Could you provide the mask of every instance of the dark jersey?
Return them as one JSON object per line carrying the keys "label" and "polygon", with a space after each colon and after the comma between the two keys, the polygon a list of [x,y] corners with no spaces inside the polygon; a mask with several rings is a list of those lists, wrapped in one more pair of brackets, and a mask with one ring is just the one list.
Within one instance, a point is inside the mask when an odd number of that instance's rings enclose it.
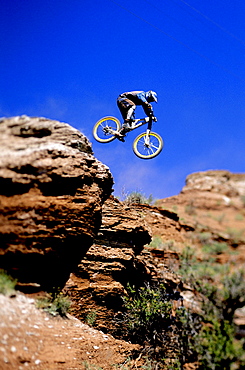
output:
{"label": "dark jersey", "polygon": [[145,105],[143,104],[148,103],[146,97],[146,93],[143,91],[134,91],[130,92],[126,92],[121,94],[118,98],[118,100],[122,99],[126,99],[125,98],[130,100],[136,105]]}

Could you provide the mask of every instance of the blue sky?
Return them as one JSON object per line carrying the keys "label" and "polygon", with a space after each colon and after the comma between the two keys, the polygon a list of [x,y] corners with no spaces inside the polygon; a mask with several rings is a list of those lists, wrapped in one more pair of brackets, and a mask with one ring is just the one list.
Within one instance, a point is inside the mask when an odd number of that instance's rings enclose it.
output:
{"label": "blue sky", "polygon": [[[186,176],[191,173],[211,169],[225,169],[235,172],[245,172],[245,117],[244,94],[245,70],[245,0],[217,0],[213,1],[195,0],[69,0],[0,0],[1,35],[0,40],[1,53],[0,64],[0,116],[8,117],[18,115],[41,116],[66,122],[80,130],[91,140],[96,158],[109,166],[114,177],[115,195],[136,190],[159,199],[178,194],[184,185]],[[96,143],[92,136],[92,127],[100,117],[111,115],[121,118],[116,103],[117,96],[124,91],[151,89],[157,91],[160,103],[153,105],[158,121],[152,129],[161,135],[165,143],[163,151],[157,158],[150,160],[139,159],[132,153],[132,141],[145,127],[141,128],[127,135],[126,144],[117,141],[107,144]],[[143,117],[142,107],[137,107],[137,117]]]}

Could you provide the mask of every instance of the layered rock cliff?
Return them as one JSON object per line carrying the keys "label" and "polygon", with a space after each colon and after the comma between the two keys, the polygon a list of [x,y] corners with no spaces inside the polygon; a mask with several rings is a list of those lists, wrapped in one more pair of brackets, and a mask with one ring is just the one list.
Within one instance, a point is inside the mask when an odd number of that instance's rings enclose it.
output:
{"label": "layered rock cliff", "polygon": [[42,118],[34,118],[24,116],[0,120],[0,244],[0,268],[4,269],[19,280],[19,285],[27,285],[31,288],[50,290],[55,286],[63,286],[72,270],[86,253],[91,245],[101,223],[101,207],[111,192],[113,182],[110,170],[93,156],[91,145],[86,137],[80,132],[67,124]]}

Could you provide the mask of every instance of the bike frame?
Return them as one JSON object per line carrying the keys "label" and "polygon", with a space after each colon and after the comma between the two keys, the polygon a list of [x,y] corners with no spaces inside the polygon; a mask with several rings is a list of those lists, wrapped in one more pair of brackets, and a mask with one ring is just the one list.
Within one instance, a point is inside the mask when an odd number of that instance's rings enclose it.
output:
{"label": "bike frame", "polygon": [[[133,131],[133,130],[138,128],[142,126],[147,123],[148,123],[148,126],[146,131],[148,135],[148,133],[150,133],[152,126],[152,119],[150,117],[146,117],[144,118],[138,119],[134,119],[132,122],[130,127],[128,127],[128,132]],[[106,127],[107,132],[109,132],[111,134],[118,134],[118,131],[116,131],[110,128]]]}
{"label": "bike frame", "polygon": [[152,127],[152,118],[148,117],[146,117],[142,119],[134,119],[132,122],[131,127],[128,128],[129,133],[131,131],[132,131],[137,128],[142,126],[147,123],[148,123],[147,129],[146,131],[146,135],[144,141],[145,139],[145,145],[147,148],[150,144],[150,140],[149,135],[151,131]]}
{"label": "bike frame", "polygon": [[148,123],[148,125],[147,130],[151,130],[152,126],[152,119],[150,117],[146,117],[142,119],[134,119],[130,128],[128,129],[133,130],[139,127],[140,127],[145,124]]}

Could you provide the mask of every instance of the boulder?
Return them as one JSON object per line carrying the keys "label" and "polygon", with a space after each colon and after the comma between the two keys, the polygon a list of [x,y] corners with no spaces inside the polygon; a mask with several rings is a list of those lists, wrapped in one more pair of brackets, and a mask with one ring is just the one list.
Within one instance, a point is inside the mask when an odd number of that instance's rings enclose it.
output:
{"label": "boulder", "polygon": [[97,160],[93,155],[91,144],[83,134],[68,124],[43,118],[33,118],[25,116],[4,119],[0,121],[0,262],[0,267],[19,280],[19,285],[48,290],[58,286],[62,287],[67,280],[72,269],[76,266],[92,244],[94,238],[101,224],[101,210],[104,202],[112,192],[113,179],[108,167]]}

